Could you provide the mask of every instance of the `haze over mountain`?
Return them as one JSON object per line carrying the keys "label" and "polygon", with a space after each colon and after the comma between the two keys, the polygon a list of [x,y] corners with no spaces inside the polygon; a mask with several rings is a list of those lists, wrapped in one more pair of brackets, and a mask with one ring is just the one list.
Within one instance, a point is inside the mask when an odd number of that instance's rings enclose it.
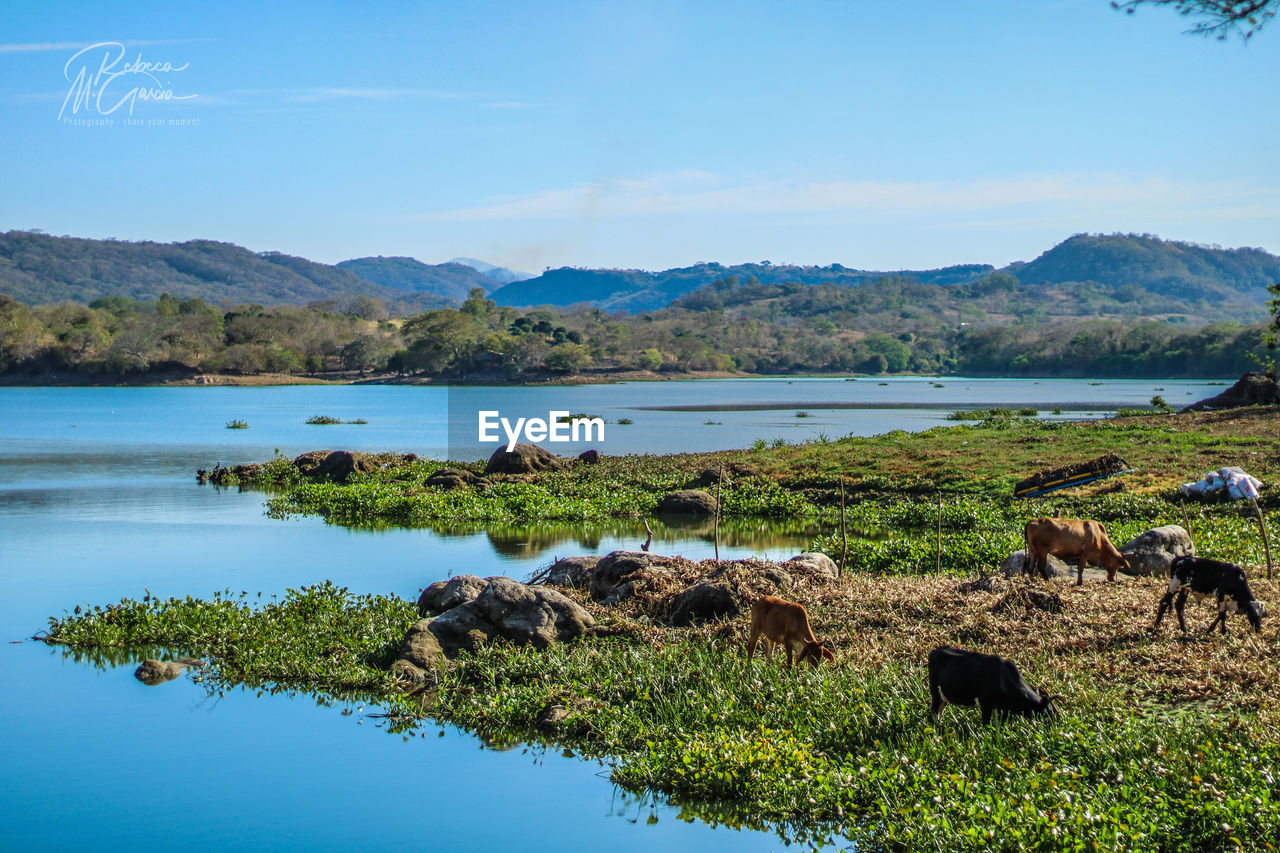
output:
{"label": "haze over mountain", "polygon": [[462,264],[470,267],[499,283],[504,284],[535,278],[535,274],[520,271],[498,266],[472,258],[459,257],[451,259],[450,263]]}

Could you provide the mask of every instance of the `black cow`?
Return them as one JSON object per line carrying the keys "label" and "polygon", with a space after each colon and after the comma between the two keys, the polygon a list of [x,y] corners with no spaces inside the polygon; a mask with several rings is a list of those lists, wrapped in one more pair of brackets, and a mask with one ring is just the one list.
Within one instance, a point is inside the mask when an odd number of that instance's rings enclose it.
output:
{"label": "black cow", "polygon": [[1057,717],[1058,711],[1051,703],[1062,696],[1052,696],[1042,688],[1033,689],[1024,681],[1015,664],[998,656],[978,653],[942,645],[931,652],[928,659],[930,691],[932,699],[931,716],[936,717],[946,702],[966,706],[978,705],[982,712],[982,721],[987,724],[994,712],[1005,715]]}
{"label": "black cow", "polygon": [[1222,633],[1226,634],[1225,617],[1231,613],[1243,611],[1256,631],[1260,632],[1262,618],[1265,613],[1265,605],[1255,599],[1249,587],[1244,570],[1237,565],[1212,559],[1180,555],[1172,561],[1169,587],[1160,604],[1153,630],[1158,626],[1176,596],[1175,609],[1182,632],[1187,631],[1183,611],[1188,594],[1194,595],[1198,602],[1209,596],[1216,596],[1218,604],[1218,615],[1208,628],[1209,633],[1220,624]]}

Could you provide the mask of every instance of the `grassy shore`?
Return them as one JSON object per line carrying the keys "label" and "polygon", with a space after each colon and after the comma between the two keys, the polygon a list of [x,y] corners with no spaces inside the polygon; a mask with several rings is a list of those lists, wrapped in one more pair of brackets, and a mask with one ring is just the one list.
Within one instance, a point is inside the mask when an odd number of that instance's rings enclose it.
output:
{"label": "grassy shore", "polygon": [[[839,654],[836,666],[791,671],[743,656],[744,618],[681,629],[665,626],[655,601],[641,594],[607,608],[567,589],[598,621],[597,635],[547,650],[493,644],[443,670],[431,694],[403,695],[387,669],[406,629],[418,618],[411,601],[397,596],[356,596],[325,583],[265,603],[229,593],[209,600],[125,601],[50,620],[49,637],[77,655],[109,657],[133,649],[206,657],[212,665],[197,676],[215,690],[235,686],[309,691],[322,701],[354,695],[380,702],[402,732],[426,717],[462,724],[495,741],[544,740],[607,759],[618,785],[667,795],[692,818],[765,828],[812,843],[834,835],[873,849],[1270,849],[1280,835],[1280,721],[1277,617],[1255,635],[1233,617],[1228,638],[1150,627],[1165,584],[1155,578],[1074,586],[1039,581],[1029,586],[1057,597],[1054,613],[1027,604],[1028,581],[983,577],[1018,544],[1022,520],[1054,510],[1105,519],[1117,540],[1160,523],[1184,522],[1174,487],[1212,468],[1235,463],[1268,482],[1280,475],[1275,408],[1214,415],[1154,416],[1087,424],[1043,424],[998,420],[970,426],[734,453],[618,459],[477,489],[435,490],[421,483],[440,463],[413,460],[354,477],[350,485],[303,483],[285,459],[257,469],[252,479],[286,489],[271,504],[276,512],[316,512],[337,523],[456,523],[467,519],[608,518],[649,511],[659,497],[711,463],[735,464],[724,507],[731,515],[801,517],[832,528],[839,514],[839,476],[847,478],[850,570],[837,581],[804,580],[786,594],[806,604],[816,634],[830,639]],[[974,710],[949,708],[936,723],[928,718],[923,661],[930,649],[945,642],[1016,659],[1029,683],[1067,696],[1058,722],[1010,721],[982,727]],[[1265,580],[1254,522],[1235,504],[1193,502],[1185,508],[1200,553],[1246,562],[1257,597],[1274,603],[1280,582]],[[1015,503],[1011,483],[1035,471],[1114,450],[1139,471],[1054,498]],[[934,573],[939,492],[943,502],[943,573]],[[1199,631],[1210,611],[1190,605],[1188,625]],[[815,543],[839,557],[839,537],[829,532]],[[711,567],[684,562],[677,569],[689,581]],[[549,708],[569,712],[553,729],[543,723]],[[1262,503],[1274,509],[1277,493],[1268,487]]]}

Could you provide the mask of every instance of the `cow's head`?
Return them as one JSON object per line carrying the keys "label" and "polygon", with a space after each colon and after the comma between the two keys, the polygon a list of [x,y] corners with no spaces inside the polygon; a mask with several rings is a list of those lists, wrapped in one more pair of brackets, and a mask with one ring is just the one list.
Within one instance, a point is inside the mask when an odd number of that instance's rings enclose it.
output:
{"label": "cow's head", "polygon": [[1059,712],[1053,703],[1064,698],[1064,696],[1057,694],[1049,694],[1047,690],[1042,687],[1037,689],[1040,699],[1038,713],[1055,718],[1059,716]]}
{"label": "cow's head", "polygon": [[835,656],[831,649],[827,647],[825,639],[824,641],[807,643],[801,652],[798,657],[797,662],[801,662],[807,660],[812,666],[817,666],[824,660],[831,662],[835,662]]}
{"label": "cow's head", "polygon": [[1264,602],[1254,600],[1247,605],[1244,609],[1245,614],[1254,628],[1256,632],[1260,632],[1262,619],[1266,610]]}

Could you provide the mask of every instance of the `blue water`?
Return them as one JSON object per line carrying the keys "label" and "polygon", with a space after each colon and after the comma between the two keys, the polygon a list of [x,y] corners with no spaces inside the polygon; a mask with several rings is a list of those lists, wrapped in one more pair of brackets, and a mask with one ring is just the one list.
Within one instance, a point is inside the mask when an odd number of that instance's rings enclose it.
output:
{"label": "blue water", "polygon": [[[144,594],[205,596],[221,588],[275,594],[328,578],[355,591],[411,595],[437,579],[460,573],[525,577],[557,556],[635,547],[645,538],[639,523],[622,522],[601,528],[442,532],[428,530],[352,531],[310,519],[266,519],[261,494],[196,485],[192,470],[326,447],[432,453],[444,446],[449,392],[441,388],[310,386],[283,388],[0,388],[0,657],[0,822],[4,849],[386,849],[495,850],[630,849],[782,850],[776,836],[679,821],[676,809],[622,798],[607,780],[607,768],[553,751],[493,750],[450,726],[408,739],[381,731],[370,707],[318,707],[310,697],[263,696],[240,690],[215,698],[186,678],[149,688],[132,678],[133,664],[102,668],[68,659],[61,649],[23,640],[75,604],[100,604]],[[1094,400],[1111,405],[1144,403],[1154,392],[1178,402],[1214,393],[1202,383],[942,380],[943,390],[921,380],[845,383],[838,380],[742,380],[527,389],[467,389],[466,393],[529,405],[635,419],[607,434],[606,453],[745,447],[757,438],[794,440],[944,424],[945,409],[812,410],[814,418],[796,419],[792,410],[729,412],[655,411],[638,406],[858,401],[888,404],[936,400],[944,392],[977,405]],[[721,555],[785,557],[800,551],[812,531],[763,530],[726,536]],[[655,551],[706,558],[715,546],[704,536],[659,528]],[[313,414],[368,418],[368,425],[307,426]],[[233,417],[249,421],[248,430],[224,429]]]}

